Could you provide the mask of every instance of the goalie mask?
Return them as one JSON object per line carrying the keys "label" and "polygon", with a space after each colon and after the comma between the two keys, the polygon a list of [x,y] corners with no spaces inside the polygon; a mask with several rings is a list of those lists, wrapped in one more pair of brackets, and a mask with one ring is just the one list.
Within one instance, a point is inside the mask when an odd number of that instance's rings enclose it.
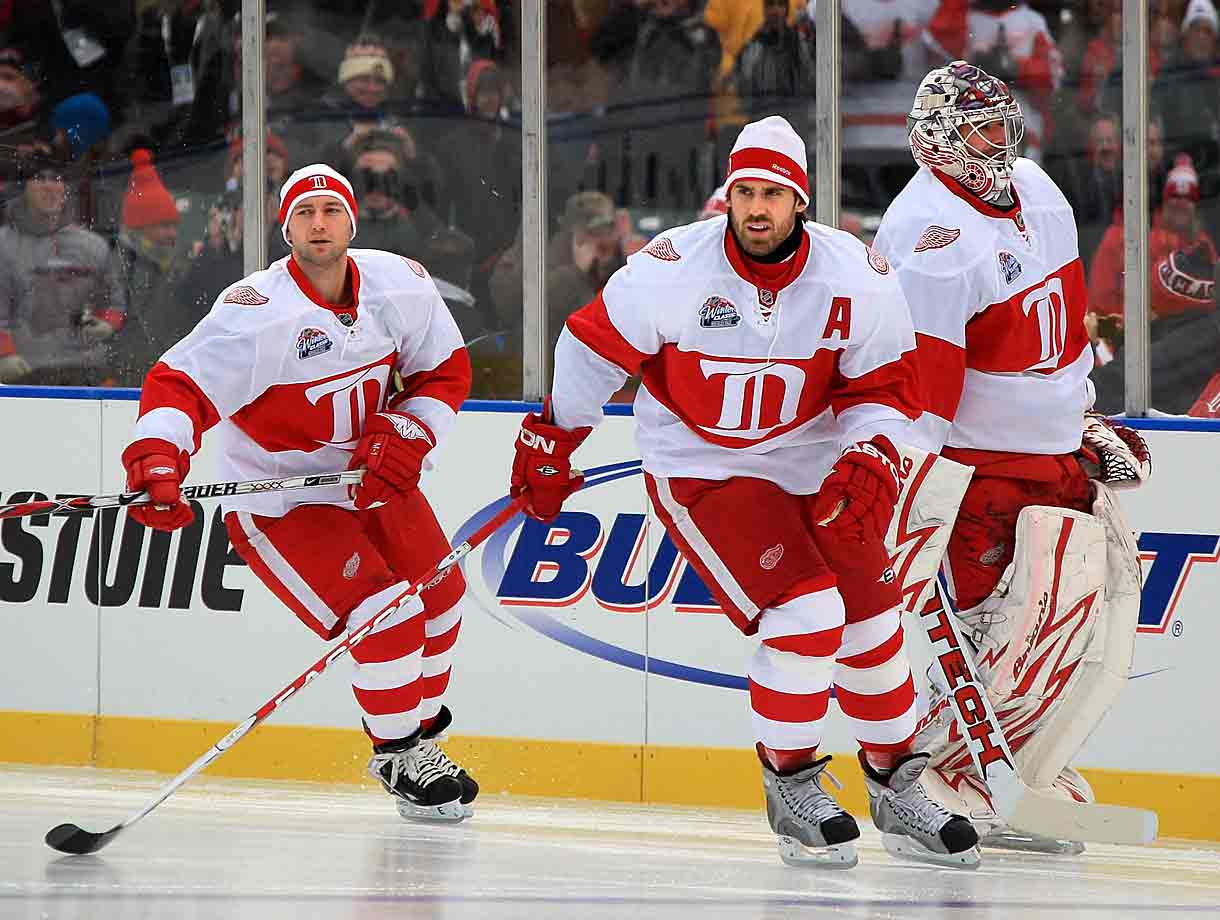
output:
{"label": "goalie mask", "polygon": [[[916,162],[957,179],[966,189],[989,203],[1007,199],[1014,164],[1024,133],[1024,121],[1020,106],[1004,82],[991,76],[977,66],[959,60],[931,71],[921,82],[908,117],[909,145]],[[997,145],[982,132],[987,125],[1003,121],[1005,141]]]}

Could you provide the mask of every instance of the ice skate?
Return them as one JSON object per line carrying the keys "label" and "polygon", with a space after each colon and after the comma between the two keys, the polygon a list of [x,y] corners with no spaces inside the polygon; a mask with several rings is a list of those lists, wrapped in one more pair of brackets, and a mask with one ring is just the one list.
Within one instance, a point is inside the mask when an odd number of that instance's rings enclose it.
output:
{"label": "ice skate", "polygon": [[446,706],[442,705],[433,725],[422,733],[422,742],[431,744],[437,750],[442,768],[446,774],[457,779],[462,787],[461,802],[466,818],[473,815],[473,802],[479,791],[478,783],[470,776],[466,770],[450,760],[444,752],[435,743],[445,740],[447,728],[452,724],[452,713]]}
{"label": "ice skate", "polygon": [[898,760],[890,774],[883,777],[867,763],[864,753],[860,752],[859,758],[864,772],[873,821],[882,835],[883,845],[893,856],[953,867],[976,868],[979,863],[978,834],[968,819],[954,814],[926,794],[918,781],[929,758],[927,754],[909,754]]}
{"label": "ice skate", "polygon": [[[1012,828],[1005,825],[983,833],[980,837],[980,847],[1055,855],[1075,856],[1083,853],[1086,848],[1084,843],[1076,840],[1054,838]],[[1065,801],[1094,802],[1095,797],[1087,781],[1073,767],[1064,767],[1049,789],[1063,797]]]}
{"label": "ice skate", "polygon": [[831,758],[827,756],[817,760],[808,767],[789,774],[779,774],[764,764],[762,769],[768,819],[771,827],[778,836],[779,853],[784,863],[791,866],[842,869],[853,868],[858,861],[854,840],[861,835],[855,819],[841,808],[833,797],[820,787],[822,775]]}
{"label": "ice skate", "polygon": [[418,730],[406,739],[374,745],[374,753],[368,764],[369,773],[395,798],[399,814],[405,819],[427,821],[458,822],[469,816],[468,805],[463,803],[464,786],[452,770],[458,769],[430,739],[424,739],[422,730]]}

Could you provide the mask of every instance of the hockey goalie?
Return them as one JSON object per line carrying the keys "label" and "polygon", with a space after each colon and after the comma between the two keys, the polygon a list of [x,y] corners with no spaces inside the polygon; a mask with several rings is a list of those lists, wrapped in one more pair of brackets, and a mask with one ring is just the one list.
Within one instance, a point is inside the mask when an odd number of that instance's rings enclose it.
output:
{"label": "hockey goalie", "polygon": [[[913,540],[925,557],[937,546],[941,578],[1025,784],[1080,802],[1093,801],[1090,787],[1070,764],[1124,685],[1132,655],[1140,598],[1140,568],[1133,536],[1115,500],[1114,490],[1142,485],[1152,470],[1147,446],[1137,432],[1091,413],[1093,357],[1084,324],[1087,297],[1072,208],[1039,165],[1018,155],[1024,129],[1020,107],[1004,83],[963,60],[929,72],[917,92],[908,121],[910,148],[920,168],[885,214],[874,244],[896,273],[911,310],[925,392],[924,412],[912,430],[917,447],[973,469],[959,508],[945,510],[946,533]],[[972,762],[941,682],[930,677],[916,746],[933,754],[922,781],[930,795],[975,822],[984,844],[1056,852],[1078,852],[1081,844],[1039,836],[1032,828],[1011,828],[999,817]],[[899,512],[890,538],[912,550]],[[907,582],[911,605],[929,592]],[[910,475],[903,501],[919,486]]]}

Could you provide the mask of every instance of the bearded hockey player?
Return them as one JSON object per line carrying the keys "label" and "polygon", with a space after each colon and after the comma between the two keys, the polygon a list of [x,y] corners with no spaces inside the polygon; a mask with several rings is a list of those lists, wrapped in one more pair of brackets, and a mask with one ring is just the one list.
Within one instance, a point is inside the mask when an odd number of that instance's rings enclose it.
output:
{"label": "bearded hockey player", "polygon": [[[1091,802],[1091,790],[1069,763],[1125,683],[1138,615],[1140,570],[1132,536],[1111,489],[1138,486],[1152,470],[1147,448],[1137,432],[1091,414],[1093,357],[1085,328],[1086,292],[1073,212],[1065,197],[1036,163],[1018,156],[1024,128],[1020,107],[1003,82],[964,61],[929,72],[917,92],[909,118],[910,148],[920,168],[886,212],[874,243],[896,272],[912,314],[926,401],[912,443],[975,469],[948,544],[943,570],[952,600],[975,648],[976,661],[1027,784]],[[1033,838],[995,818],[985,786],[978,780],[944,697],[935,693],[918,738],[933,756],[923,781],[939,800],[971,816],[984,831],[984,842],[1055,850],[1080,846]]]}
{"label": "bearded hockey player", "polygon": [[[130,490],[147,490],[156,504],[129,509],[136,520],[163,531],[184,527],[194,516],[179,492],[204,433],[214,428],[220,444],[220,466],[228,479],[307,475],[350,468],[367,470],[352,495],[344,485],[301,493],[258,494],[225,500],[225,521],[234,547],[268,589],[324,640],[358,628],[393,603],[450,548],[418,483],[439,441],[452,426],[470,387],[471,369],[457,326],[423,266],[387,251],[348,249],[357,227],[357,205],[348,179],[322,163],[293,172],[281,190],[279,219],[292,254],[226,288],[194,331],[167,351],[145,378],[135,435],[122,454]],[[353,691],[374,750],[368,770],[392,794],[403,817],[458,821],[468,815],[479,786],[435,744],[452,717],[443,703],[466,585],[459,570],[450,568],[396,611],[351,651],[356,663]],[[394,374],[403,382],[399,393],[390,391]]]}
{"label": "bearded hockey player", "polygon": [[926,797],[917,781],[929,757],[913,748],[916,697],[903,643],[897,593],[883,541],[898,493],[897,450],[918,410],[913,333],[901,291],[886,261],[844,232],[803,220],[809,197],[805,144],[782,117],[772,116],[745,126],[730,155],[727,180],[728,214],[667,231],[629,259],[593,301],[570,317],[556,347],[554,388],[541,413],[527,415],[517,441],[511,488],[539,521],[553,520],[583,479],[572,471],[571,455],[602,417],[602,404],[634,373],[643,378],[635,403],[638,439],[650,502],[673,540],[739,630],[759,641],[748,668],[751,711],[769,818],[785,862],[844,867],[855,865],[858,826],[822,786],[829,757],[817,755],[831,690],[857,738],[874,820],[891,851],[954,866],[977,864],[976,834],[970,823]]}

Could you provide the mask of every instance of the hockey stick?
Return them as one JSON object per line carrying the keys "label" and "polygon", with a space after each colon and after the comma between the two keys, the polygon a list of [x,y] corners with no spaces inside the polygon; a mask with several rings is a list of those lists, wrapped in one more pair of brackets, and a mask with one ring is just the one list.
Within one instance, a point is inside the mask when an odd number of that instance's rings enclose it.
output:
{"label": "hockey stick", "polygon": [[[235,496],[255,493],[284,491],[326,486],[355,484],[360,482],[364,470],[355,470],[337,473],[295,476],[243,481],[216,482],[182,487],[181,493],[184,500]],[[149,504],[151,500],[146,492],[130,492],[116,494],[78,497],[0,505],[0,519],[69,512],[83,512],[98,508],[120,507]]]}
{"label": "hockey stick", "polygon": [[1157,836],[1157,813],[1123,806],[1073,802],[1025,784],[986,691],[979,683],[943,584],[935,578],[935,591],[920,611],[920,623],[931,645],[934,658],[949,695],[967,747],[979,773],[990,791],[996,813],[1014,828],[1060,839],[1115,844],[1147,844]]}
{"label": "hockey stick", "polygon": [[204,769],[267,718],[284,702],[304,687],[336,660],[340,658],[398,609],[402,602],[413,595],[440,573],[464,557],[522,509],[523,500],[519,498],[509,503],[475,532],[463,543],[440,560],[410,587],[358,629],[351,633],[256,711],[222,738],[198,759],[161,788],[154,798],[113,827],[102,833],[89,832],[72,823],[61,824],[48,831],[44,839],[48,846],[62,853],[77,855],[93,853],[105,846],[121,832],[144,817],[192,777]]}

